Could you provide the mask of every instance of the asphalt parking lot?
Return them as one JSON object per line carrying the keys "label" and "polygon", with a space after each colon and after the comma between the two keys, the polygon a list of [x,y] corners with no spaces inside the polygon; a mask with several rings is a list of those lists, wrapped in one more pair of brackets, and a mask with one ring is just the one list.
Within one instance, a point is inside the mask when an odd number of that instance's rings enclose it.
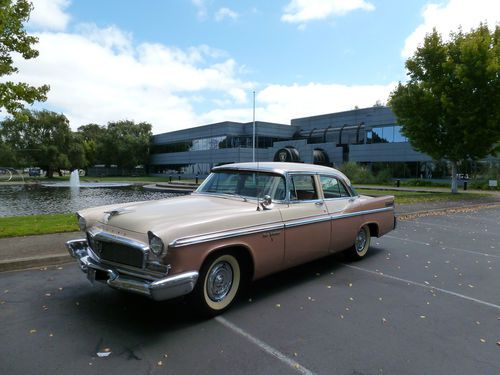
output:
{"label": "asphalt parking lot", "polygon": [[112,290],[100,285],[92,287],[74,264],[0,274],[0,374],[50,373],[99,374],[122,373],[221,374],[500,374],[500,208],[443,216],[430,216],[399,222],[397,230],[380,239],[373,239],[369,255],[360,262],[350,262],[339,254],[258,281],[236,306],[221,317],[205,321],[194,318],[186,301],[180,300],[159,303]]}

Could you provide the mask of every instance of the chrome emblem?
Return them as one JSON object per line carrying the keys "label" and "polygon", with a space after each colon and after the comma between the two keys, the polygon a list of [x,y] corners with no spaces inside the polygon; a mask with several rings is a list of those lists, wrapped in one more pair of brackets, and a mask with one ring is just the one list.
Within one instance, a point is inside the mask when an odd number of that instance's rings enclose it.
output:
{"label": "chrome emblem", "polygon": [[285,162],[287,158],[287,153],[284,151],[280,152],[278,155],[279,159],[281,162]]}

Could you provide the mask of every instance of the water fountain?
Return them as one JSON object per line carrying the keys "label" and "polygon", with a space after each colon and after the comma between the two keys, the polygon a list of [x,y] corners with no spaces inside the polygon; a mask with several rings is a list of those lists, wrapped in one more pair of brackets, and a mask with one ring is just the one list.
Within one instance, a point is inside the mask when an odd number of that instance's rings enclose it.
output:
{"label": "water fountain", "polygon": [[122,187],[130,186],[133,185],[129,183],[115,182],[80,182],[79,171],[74,169],[71,173],[69,182],[44,183],[42,186],[47,187],[59,187],[82,188],[101,188]]}

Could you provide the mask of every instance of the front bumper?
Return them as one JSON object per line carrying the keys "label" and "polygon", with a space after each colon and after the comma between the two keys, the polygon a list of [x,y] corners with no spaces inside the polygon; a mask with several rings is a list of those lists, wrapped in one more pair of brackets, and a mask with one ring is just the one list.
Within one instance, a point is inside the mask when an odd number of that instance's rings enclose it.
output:
{"label": "front bumper", "polygon": [[116,268],[103,263],[92,253],[85,238],[66,242],[66,246],[71,256],[77,260],[81,270],[86,273],[88,278],[91,283],[95,281],[103,282],[113,288],[127,291],[143,295],[158,301],[170,299],[188,294],[194,289],[198,276],[198,272],[194,271],[154,280],[143,279],[139,277],[132,277],[121,272]]}

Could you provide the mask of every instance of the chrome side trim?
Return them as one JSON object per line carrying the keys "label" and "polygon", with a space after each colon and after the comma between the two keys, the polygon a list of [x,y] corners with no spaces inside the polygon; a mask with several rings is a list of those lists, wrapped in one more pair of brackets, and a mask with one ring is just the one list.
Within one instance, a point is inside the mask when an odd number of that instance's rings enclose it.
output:
{"label": "chrome side trim", "polygon": [[383,208],[375,209],[356,212],[337,215],[333,214],[332,216],[331,214],[331,220],[335,220],[352,217],[364,215],[369,214],[384,212],[389,211],[394,211],[394,207],[385,207]]}
{"label": "chrome side trim", "polygon": [[388,211],[393,211],[394,207],[386,207],[377,209],[361,211],[357,212],[338,215],[327,214],[301,219],[292,220],[282,223],[275,223],[266,225],[243,228],[220,232],[210,233],[199,235],[189,236],[176,239],[169,243],[169,248],[177,248],[212,241],[236,237],[246,235],[276,230],[280,230],[305,225],[357,216]]}
{"label": "chrome side trim", "polygon": [[298,219],[292,220],[285,222],[285,228],[297,227],[298,226],[307,225],[321,222],[330,221],[332,217],[328,214],[324,215],[311,217],[309,218]]}
{"label": "chrome side trim", "polygon": [[270,224],[232,230],[220,232],[210,233],[199,235],[189,236],[176,239],[169,243],[169,248],[176,248],[211,241],[230,238],[235,237],[269,231],[278,230],[284,229],[284,223],[274,223]]}

